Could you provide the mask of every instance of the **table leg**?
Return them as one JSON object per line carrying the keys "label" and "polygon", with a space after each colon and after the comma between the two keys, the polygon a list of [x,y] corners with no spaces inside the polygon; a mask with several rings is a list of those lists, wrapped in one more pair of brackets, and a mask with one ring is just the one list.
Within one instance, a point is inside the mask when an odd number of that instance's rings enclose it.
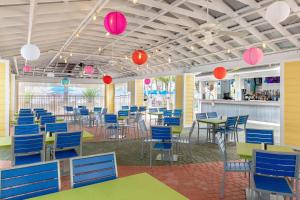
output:
{"label": "table leg", "polygon": [[216,129],[216,125],[214,123],[212,127],[213,127],[213,138],[212,139],[213,143],[215,143],[215,139]]}
{"label": "table leg", "polygon": [[198,125],[198,134],[197,139],[199,145],[199,135],[200,123],[198,122],[197,121]]}

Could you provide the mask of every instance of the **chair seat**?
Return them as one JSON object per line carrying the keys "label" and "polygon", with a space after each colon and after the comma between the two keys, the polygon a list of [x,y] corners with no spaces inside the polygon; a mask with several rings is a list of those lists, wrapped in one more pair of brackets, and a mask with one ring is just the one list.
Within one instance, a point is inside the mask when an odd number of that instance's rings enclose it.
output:
{"label": "chair seat", "polygon": [[172,143],[155,143],[153,147],[154,149],[159,150],[170,150],[172,147]]}
{"label": "chair seat", "polygon": [[254,175],[254,185],[256,189],[260,190],[264,190],[271,191],[276,193],[280,193],[291,194],[294,192],[290,189],[289,184],[285,178],[278,177],[274,177],[258,175]]}
{"label": "chair seat", "polygon": [[40,162],[42,161],[41,156],[41,154],[39,153],[37,154],[32,155],[20,156],[16,156],[15,159],[15,165],[22,165],[35,163]]}
{"label": "chair seat", "polygon": [[248,162],[226,162],[224,168],[225,166],[225,171],[238,171],[236,172],[242,171],[240,172],[250,171],[250,166]]}
{"label": "chair seat", "polygon": [[58,159],[64,159],[68,158],[77,157],[78,155],[78,154],[75,149],[71,149],[69,150],[56,151],[55,154],[55,158]]}

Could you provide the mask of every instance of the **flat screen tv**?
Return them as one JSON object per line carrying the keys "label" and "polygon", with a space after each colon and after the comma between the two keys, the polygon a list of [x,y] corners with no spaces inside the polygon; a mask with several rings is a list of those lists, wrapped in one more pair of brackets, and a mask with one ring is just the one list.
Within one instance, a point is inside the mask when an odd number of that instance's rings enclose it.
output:
{"label": "flat screen tv", "polygon": [[280,76],[277,76],[273,77],[266,77],[264,82],[267,83],[271,84],[272,83],[280,83]]}

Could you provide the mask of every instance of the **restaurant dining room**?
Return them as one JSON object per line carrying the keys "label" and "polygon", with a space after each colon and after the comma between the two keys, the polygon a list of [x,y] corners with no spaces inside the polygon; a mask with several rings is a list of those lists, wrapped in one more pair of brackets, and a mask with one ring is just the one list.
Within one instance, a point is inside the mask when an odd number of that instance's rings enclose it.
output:
{"label": "restaurant dining room", "polygon": [[299,199],[300,151],[300,24],[300,0],[0,0],[0,200],[7,200],[103,200],[274,200]]}

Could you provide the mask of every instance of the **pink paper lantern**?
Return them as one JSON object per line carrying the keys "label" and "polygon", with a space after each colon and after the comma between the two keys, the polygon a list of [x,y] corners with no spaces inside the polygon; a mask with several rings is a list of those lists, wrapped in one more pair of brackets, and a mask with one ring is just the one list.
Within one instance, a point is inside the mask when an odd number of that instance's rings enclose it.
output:
{"label": "pink paper lantern", "polygon": [[151,82],[151,80],[147,78],[148,79],[144,79],[144,81],[145,85],[149,85]]}
{"label": "pink paper lantern", "polygon": [[251,65],[255,65],[259,63],[263,58],[264,54],[263,56],[263,51],[259,48],[253,47],[255,48],[250,48],[245,51],[243,55],[243,58],[246,63]]}
{"label": "pink paper lantern", "polygon": [[125,30],[127,26],[127,22],[126,18],[123,13],[119,12],[115,11],[117,12],[111,12],[106,15],[104,19],[104,26],[107,31],[113,35],[117,35],[122,34]]}
{"label": "pink paper lantern", "polygon": [[94,69],[93,66],[88,66],[90,65],[84,67],[84,73],[87,74],[93,74],[94,73]]}
{"label": "pink paper lantern", "polygon": [[32,67],[27,65],[26,64],[23,68],[23,72],[31,72],[32,71]]}

